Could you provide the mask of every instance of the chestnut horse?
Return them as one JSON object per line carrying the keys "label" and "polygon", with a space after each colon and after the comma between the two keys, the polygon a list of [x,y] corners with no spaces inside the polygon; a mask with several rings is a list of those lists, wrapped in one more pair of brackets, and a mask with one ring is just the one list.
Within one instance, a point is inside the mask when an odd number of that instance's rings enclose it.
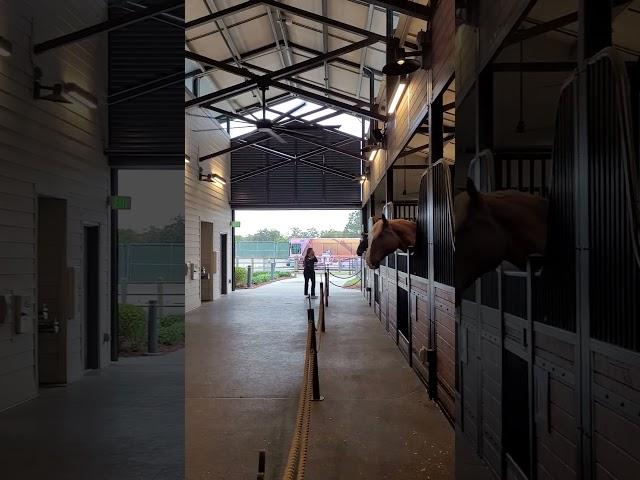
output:
{"label": "chestnut horse", "polygon": [[[541,197],[518,191],[509,190],[486,193],[479,193],[471,179],[467,179],[466,191],[459,194],[454,198],[455,274],[456,298],[480,276],[494,269],[506,260],[520,269],[525,271],[528,256],[534,254],[544,254],[547,230],[546,225],[548,202]],[[371,268],[378,268],[382,259],[397,249],[406,251],[407,247],[416,245],[416,223],[406,220],[387,220],[384,216],[376,221],[369,236],[369,244],[366,257],[367,265]]]}
{"label": "chestnut horse", "polygon": [[528,257],[533,254],[544,254],[547,235],[547,218],[548,202],[542,197],[518,191],[510,190],[482,193],[477,190],[472,180],[468,178],[465,191],[456,196],[454,202],[455,266],[456,292],[458,297],[480,276],[496,268],[505,261],[510,263],[525,271]]}
{"label": "chestnut horse", "polygon": [[408,247],[415,245],[416,237],[416,223],[411,221],[402,219],[387,220],[384,215],[378,220],[374,219],[374,224],[371,232],[369,246],[367,250],[366,260],[367,264],[370,268],[377,269],[383,258],[398,249],[406,252]]}

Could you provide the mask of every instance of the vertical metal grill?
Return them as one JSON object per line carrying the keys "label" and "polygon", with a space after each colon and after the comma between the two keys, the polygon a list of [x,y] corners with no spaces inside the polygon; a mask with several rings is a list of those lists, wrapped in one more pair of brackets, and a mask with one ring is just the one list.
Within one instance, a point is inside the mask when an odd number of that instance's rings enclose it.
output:
{"label": "vertical metal grill", "polygon": [[575,310],[575,247],[574,198],[574,170],[575,156],[574,133],[575,129],[574,106],[575,86],[573,82],[565,87],[561,95],[557,112],[553,153],[552,176],[549,200],[548,229],[545,262],[540,284],[543,290],[540,296],[534,294],[534,299],[541,299],[542,307],[533,309],[540,314],[537,321],[574,332],[576,327]]}
{"label": "vertical metal grill", "polygon": [[417,229],[416,232],[416,243],[413,257],[411,263],[411,273],[422,278],[428,278],[428,247],[427,249],[428,236],[427,232],[428,226],[427,220],[428,216],[428,199],[429,177],[428,173],[424,173],[421,178],[416,216]]}
{"label": "vertical metal grill", "polygon": [[588,121],[589,222],[590,316],[592,337],[636,351],[640,350],[640,329],[637,324],[640,313],[640,269],[635,259],[633,242],[634,228],[632,214],[633,203],[628,200],[638,194],[628,190],[638,183],[636,178],[627,178],[637,172],[636,155],[630,146],[633,133],[631,129],[631,101],[628,80],[624,69],[618,68],[613,57],[605,53],[587,69],[589,102]]}
{"label": "vertical metal grill", "polygon": [[453,235],[451,221],[452,212],[450,210],[452,203],[450,196],[453,186],[451,183],[451,177],[444,169],[450,168],[444,162],[432,168],[433,180],[433,194],[434,250],[434,280],[440,283],[452,286],[454,285],[454,252]]}

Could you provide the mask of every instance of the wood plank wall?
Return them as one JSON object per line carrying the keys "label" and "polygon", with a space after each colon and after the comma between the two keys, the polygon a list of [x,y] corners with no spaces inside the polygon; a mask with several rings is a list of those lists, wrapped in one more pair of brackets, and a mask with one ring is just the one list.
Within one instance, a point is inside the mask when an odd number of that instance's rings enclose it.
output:
{"label": "wood plank wall", "polygon": [[[227,185],[222,187],[214,183],[198,181],[198,157],[229,147],[229,136],[223,131],[200,133],[191,130],[215,128],[212,120],[186,115],[185,120],[185,131],[186,153],[191,157],[191,164],[185,164],[185,262],[193,262],[198,269],[201,265],[200,237],[200,221],[213,222],[213,250],[218,252],[216,260],[216,273],[211,275],[213,286],[213,300],[221,296],[220,271],[220,235],[226,233],[228,240],[227,276],[230,281],[233,267],[231,255],[231,209],[229,205],[230,191],[230,155],[226,155],[202,162],[203,174],[216,173],[227,180]],[[185,280],[185,311],[193,310],[201,305],[200,278],[193,280],[188,276]],[[227,292],[231,291],[230,283]]]}
{"label": "wood plank wall", "polygon": [[[43,83],[75,82],[98,97],[103,107],[106,94],[106,37],[100,35],[33,57],[30,51],[30,45],[106,20],[106,1],[69,0],[62,3],[43,0],[0,0],[0,8],[3,18],[12,18],[11,22],[3,22],[2,36],[13,43],[13,56],[0,59],[0,292],[30,296],[33,302],[36,298],[36,208],[38,195],[67,199],[67,267],[77,267],[74,292],[75,308],[67,322],[67,380],[72,381],[82,377],[84,370],[84,329],[82,264],[84,251],[83,230],[84,224],[98,224],[100,228],[100,337],[110,332],[109,288],[110,284],[109,242],[110,220],[107,202],[110,181],[107,160],[103,153],[106,128],[104,109],[92,110],[77,104],[61,104],[32,99],[33,65],[41,67],[44,74]],[[36,307],[34,315],[31,333],[15,334],[12,323],[0,324],[0,411],[37,395]],[[110,342],[101,342],[101,365],[109,364]]]}

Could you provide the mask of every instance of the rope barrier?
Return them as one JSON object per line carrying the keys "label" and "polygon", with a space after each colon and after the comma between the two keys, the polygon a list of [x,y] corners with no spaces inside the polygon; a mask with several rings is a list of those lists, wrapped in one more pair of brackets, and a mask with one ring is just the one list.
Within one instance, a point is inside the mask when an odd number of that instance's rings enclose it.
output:
{"label": "rope barrier", "polygon": [[330,275],[331,275],[337,278],[346,280],[354,277],[362,275],[361,274],[361,272],[357,272],[354,274],[347,277],[342,277],[334,274],[330,272],[329,271]]}
{"label": "rope barrier", "polygon": [[[342,287],[344,286],[342,285],[341,285],[334,283],[330,281],[328,282],[337,287],[343,288]],[[356,281],[353,285],[355,285],[361,282],[361,279],[359,279],[357,283]]]}
{"label": "rope barrier", "polygon": [[[309,321],[307,332],[307,339],[304,366],[304,371],[303,384],[299,396],[298,409],[296,418],[294,434],[290,448],[283,478],[283,480],[298,480],[297,471],[300,464],[301,456],[301,451],[303,430],[308,431],[310,408],[309,393],[311,389],[309,383],[309,369],[311,349],[311,338],[313,325]],[[303,463],[306,462],[306,449],[304,452],[305,459]]]}

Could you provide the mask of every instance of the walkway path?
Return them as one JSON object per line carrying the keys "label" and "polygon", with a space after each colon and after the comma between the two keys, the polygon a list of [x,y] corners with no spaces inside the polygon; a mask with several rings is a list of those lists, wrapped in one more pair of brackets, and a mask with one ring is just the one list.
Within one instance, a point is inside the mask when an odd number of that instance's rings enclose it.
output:
{"label": "walkway path", "polygon": [[[186,442],[187,480],[233,480],[255,477],[259,449],[267,450],[267,479],[279,479],[287,454],[295,419],[299,389],[302,380],[306,329],[306,302],[302,292],[302,282],[300,278],[273,283],[253,290],[240,290],[190,313],[187,318]],[[363,300],[359,291],[332,287],[326,320],[327,332],[322,336],[319,355],[320,385],[325,401],[312,404],[311,443],[306,479],[313,480],[389,479],[402,480],[453,478],[453,430],[436,405],[429,401],[425,389]]]}
{"label": "walkway path", "polygon": [[11,480],[40,480],[44,479],[67,480],[89,479],[102,480],[180,480],[184,478],[184,350],[161,356],[125,358],[103,369],[94,371],[81,380],[63,387],[41,389],[40,395],[35,399],[0,413],[0,478]]}

